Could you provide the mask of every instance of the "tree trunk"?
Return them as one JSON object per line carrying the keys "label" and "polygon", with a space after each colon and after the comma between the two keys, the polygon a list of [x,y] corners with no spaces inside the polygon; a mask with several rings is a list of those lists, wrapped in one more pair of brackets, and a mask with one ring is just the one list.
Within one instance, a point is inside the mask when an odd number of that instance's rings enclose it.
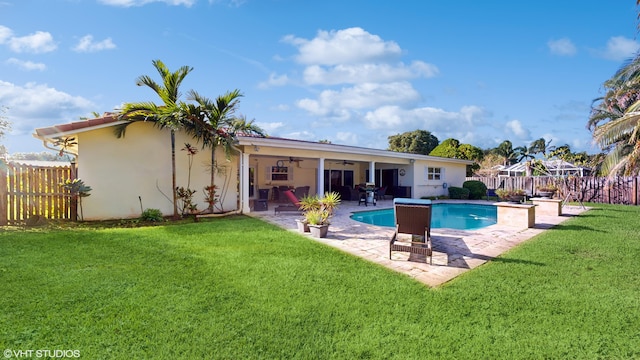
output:
{"label": "tree trunk", "polygon": [[172,129],[170,133],[171,135],[171,157],[172,179],[172,185],[173,207],[173,215],[174,219],[178,219],[179,217],[177,203],[177,197],[176,186],[177,188],[176,179],[176,173],[175,150],[175,131]]}
{"label": "tree trunk", "polygon": [[[211,171],[210,182],[210,186],[215,186],[215,173],[216,169],[215,158],[215,145],[213,145],[211,151]],[[213,201],[209,203],[209,207],[208,209],[210,213],[214,213],[214,205]]]}

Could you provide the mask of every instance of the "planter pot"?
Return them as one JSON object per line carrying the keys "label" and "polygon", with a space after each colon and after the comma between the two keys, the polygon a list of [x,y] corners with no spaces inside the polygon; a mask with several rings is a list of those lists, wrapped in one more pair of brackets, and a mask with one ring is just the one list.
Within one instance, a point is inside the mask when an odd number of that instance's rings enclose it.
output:
{"label": "planter pot", "polygon": [[308,223],[303,219],[296,219],[297,227],[300,232],[310,232],[310,229]]}
{"label": "planter pot", "polygon": [[327,236],[329,225],[327,224],[323,224],[325,225],[308,225],[310,229],[310,232],[313,237],[321,238],[325,238]]}
{"label": "planter pot", "polygon": [[506,198],[509,202],[518,203],[522,203],[525,197],[524,195],[511,195]]}
{"label": "planter pot", "polygon": [[543,198],[551,198],[555,192],[553,191],[538,191],[538,196],[539,196]]}

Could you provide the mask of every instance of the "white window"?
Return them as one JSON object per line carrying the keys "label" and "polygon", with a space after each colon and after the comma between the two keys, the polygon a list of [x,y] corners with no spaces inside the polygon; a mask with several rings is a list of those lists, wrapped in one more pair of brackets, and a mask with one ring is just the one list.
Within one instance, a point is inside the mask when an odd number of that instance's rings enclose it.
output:
{"label": "white window", "polygon": [[438,167],[425,167],[425,180],[428,181],[437,181],[442,180],[443,176],[443,169]]}
{"label": "white window", "polygon": [[284,166],[268,166],[266,171],[267,175],[267,182],[274,181],[292,181],[293,177],[293,168]]}

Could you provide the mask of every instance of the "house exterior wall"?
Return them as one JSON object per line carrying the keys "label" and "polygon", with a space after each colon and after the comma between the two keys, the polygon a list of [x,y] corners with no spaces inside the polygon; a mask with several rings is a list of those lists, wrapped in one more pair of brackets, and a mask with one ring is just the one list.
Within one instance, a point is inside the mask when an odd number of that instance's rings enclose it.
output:
{"label": "house exterior wall", "polygon": [[[410,176],[413,182],[413,190],[412,197],[416,198],[442,196],[448,196],[448,187],[452,186],[461,187],[466,179],[466,164],[449,163],[433,161],[416,161],[411,172],[407,171],[405,177]],[[440,180],[429,180],[426,175],[427,167],[434,167],[443,169],[443,173]]]}
{"label": "house exterior wall", "polygon": [[[83,199],[84,220],[93,220],[127,218],[138,218],[141,214],[141,209],[153,208],[161,210],[165,216],[173,215],[172,194],[170,130],[159,130],[150,123],[139,122],[129,125],[123,138],[116,138],[111,127],[78,133],[78,177],[84,180],[85,184],[92,187],[91,195]],[[211,158],[210,149],[202,149],[193,139],[177,131],[175,144],[176,152],[176,185],[187,187],[188,177],[188,155],[182,150],[186,141],[200,150],[194,157],[191,173],[190,188],[197,191],[194,198],[199,210],[206,209],[207,205],[204,200],[203,188],[210,183],[210,174],[207,169]],[[216,152],[218,163],[224,167],[226,174],[227,189],[222,207],[226,211],[237,209],[237,158],[227,163],[221,150]],[[216,173],[216,183],[221,189],[226,177]]]}

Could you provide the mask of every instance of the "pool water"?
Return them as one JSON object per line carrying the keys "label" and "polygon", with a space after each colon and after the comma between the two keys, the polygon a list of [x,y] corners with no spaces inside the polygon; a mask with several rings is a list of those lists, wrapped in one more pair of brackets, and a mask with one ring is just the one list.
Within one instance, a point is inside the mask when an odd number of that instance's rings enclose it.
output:
{"label": "pool water", "polygon": [[[497,210],[496,206],[490,205],[440,203],[432,205],[432,215],[431,228],[449,228],[463,230],[470,230],[477,229],[496,224],[497,222]],[[389,227],[395,227],[394,214],[393,208],[377,210],[358,212],[351,215],[351,219],[361,222],[374,225]]]}

